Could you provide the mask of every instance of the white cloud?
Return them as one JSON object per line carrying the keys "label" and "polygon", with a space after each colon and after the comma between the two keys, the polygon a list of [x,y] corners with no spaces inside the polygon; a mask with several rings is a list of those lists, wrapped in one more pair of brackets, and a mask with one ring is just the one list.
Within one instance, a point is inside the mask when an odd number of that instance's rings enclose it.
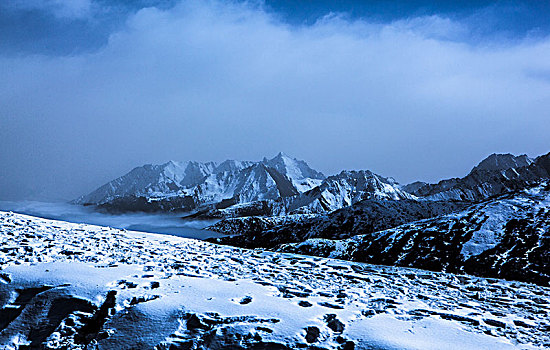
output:
{"label": "white cloud", "polygon": [[[536,72],[550,72],[550,39],[524,42],[477,44],[456,41],[468,31],[463,24],[436,16],[416,18],[385,24],[377,24],[335,16],[325,17],[312,26],[293,27],[250,5],[187,1],[169,10],[143,9],[131,17],[124,29],[112,35],[107,46],[92,54],[67,57],[0,58],[0,105],[2,122],[7,125],[1,147],[11,151],[0,156],[2,164],[11,163],[13,179],[28,176],[29,170],[44,173],[58,186],[74,181],[69,195],[76,195],[141,163],[178,159],[258,158],[282,151],[304,158],[328,174],[344,168],[367,168],[407,181],[419,178],[428,180],[464,174],[484,155],[497,151],[541,153],[548,147],[550,87],[547,77]],[[64,178],[70,169],[71,181]]]}

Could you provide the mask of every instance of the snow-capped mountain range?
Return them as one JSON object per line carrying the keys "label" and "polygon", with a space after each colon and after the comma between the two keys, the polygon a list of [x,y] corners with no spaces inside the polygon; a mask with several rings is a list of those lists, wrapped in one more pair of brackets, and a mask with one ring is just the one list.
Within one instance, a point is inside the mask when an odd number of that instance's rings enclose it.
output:
{"label": "snow-capped mountain range", "polygon": [[209,162],[204,163],[192,161],[180,162],[171,161],[160,165],[145,165],[134,169],[127,174],[104,185],[93,192],[76,200],[79,204],[102,204],[110,202],[117,198],[129,196],[144,197],[151,199],[160,199],[174,197],[190,197],[199,204],[220,202],[225,199],[230,199],[238,197],[238,202],[244,202],[290,196],[317,186],[325,178],[323,174],[312,169],[304,162],[292,159],[281,153],[272,159],[265,159],[259,162],[227,160],[221,163]]}
{"label": "snow-capped mountain range", "polygon": [[159,165],[145,165],[134,169],[127,174],[106,184],[89,194],[81,197],[74,201],[78,204],[99,206],[106,209],[123,210],[146,210],[193,211],[212,216],[232,216],[243,211],[248,212],[253,208],[261,207],[259,214],[280,215],[296,211],[302,213],[317,213],[335,210],[364,199],[414,199],[415,196],[403,191],[395,180],[378,175],[368,171],[344,171],[337,175],[326,178],[322,173],[313,169],[305,162],[280,153],[272,159],[265,158],[260,162],[227,160],[221,163],[179,162],[172,161]]}
{"label": "snow-capped mountain range", "polygon": [[214,217],[273,216],[296,214],[323,214],[349,206],[364,200],[412,200],[461,201],[476,202],[509,191],[518,190],[537,183],[542,179],[550,179],[550,154],[531,159],[525,155],[493,154],[482,161],[465,177],[443,180],[436,184],[417,182],[402,186],[392,178],[384,177],[367,170],[343,171],[336,175],[326,177],[320,172],[313,169],[305,162],[280,153],[272,159],[264,158],[261,162],[228,160],[221,163],[209,162],[203,163],[191,161],[181,162],[172,161],[159,165],[145,165],[134,169],[127,174],[106,184],[89,194],[74,200],[76,204],[95,205],[104,209],[118,211],[175,211],[188,212],[195,217],[210,218]]}

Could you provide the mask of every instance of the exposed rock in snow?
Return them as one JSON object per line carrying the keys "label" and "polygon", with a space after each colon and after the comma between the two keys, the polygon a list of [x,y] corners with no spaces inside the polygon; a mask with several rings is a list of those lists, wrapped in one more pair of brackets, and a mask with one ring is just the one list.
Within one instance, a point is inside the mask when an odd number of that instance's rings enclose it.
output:
{"label": "exposed rock in snow", "polygon": [[251,216],[227,218],[222,220],[211,226],[206,229],[230,235],[236,234],[249,235],[260,233],[282,225],[294,225],[299,222],[309,221],[318,217],[318,215],[312,214],[294,214],[296,215],[273,216]]}
{"label": "exposed rock in snow", "polygon": [[292,349],[300,348],[337,349],[534,349],[550,347],[550,290],[536,285],[402,268],[386,267],[319,258],[218,246],[204,242],[175,237],[122,231],[104,227],[68,223],[0,212],[0,347],[7,349],[39,348],[52,349]]}
{"label": "exposed rock in snow", "polygon": [[282,251],[315,255],[364,262],[421,268],[436,271],[465,272],[487,277],[495,277],[532,282],[548,286],[550,281],[550,186],[541,185],[533,188],[503,195],[480,203],[460,212],[407,224],[388,230],[361,235],[339,241],[334,241],[323,239],[311,239],[301,243],[283,245],[278,249]]}
{"label": "exposed rock in snow", "polygon": [[423,187],[427,185],[428,185],[428,183],[420,181],[418,181],[405,185],[401,186],[401,189],[406,192],[411,193],[417,193],[418,190]]}
{"label": "exposed rock in snow", "polygon": [[322,238],[339,239],[361,234],[369,233],[401,225],[409,222],[449,213],[464,208],[466,204],[459,202],[416,201],[412,200],[376,200],[372,199],[359,202],[349,207],[324,215],[296,215],[283,219],[261,218],[241,218],[225,219],[207,229],[224,233],[239,234],[237,236],[212,239],[213,242],[249,248],[263,247],[272,248],[283,243],[300,242],[310,238]]}

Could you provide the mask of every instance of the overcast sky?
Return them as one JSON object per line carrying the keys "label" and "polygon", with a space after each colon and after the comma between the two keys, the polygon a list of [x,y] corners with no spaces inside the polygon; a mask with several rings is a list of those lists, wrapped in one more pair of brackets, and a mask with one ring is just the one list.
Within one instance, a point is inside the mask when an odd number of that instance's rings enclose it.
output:
{"label": "overcast sky", "polygon": [[283,152],[303,160],[329,176],[343,169],[368,169],[405,183],[417,180],[432,181],[465,174],[482,159],[494,151],[536,156],[550,151],[550,5],[547,1],[501,2],[477,1],[444,2],[420,1],[339,1],[269,1],[263,2],[119,0],[12,0],[0,2],[0,199],[72,199],[140,165],[175,160],[220,161],[226,159],[257,160]]}

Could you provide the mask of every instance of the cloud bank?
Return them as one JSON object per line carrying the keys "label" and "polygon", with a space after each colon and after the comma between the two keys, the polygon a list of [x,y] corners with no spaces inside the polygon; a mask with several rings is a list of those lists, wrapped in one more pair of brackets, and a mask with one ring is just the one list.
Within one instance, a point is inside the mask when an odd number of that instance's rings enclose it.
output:
{"label": "cloud bank", "polygon": [[463,175],[480,159],[493,152],[540,154],[549,152],[550,110],[550,37],[541,37],[510,41],[494,40],[478,42],[470,40],[471,24],[440,16],[420,16],[380,24],[331,13],[311,25],[289,25],[257,4],[186,1],[168,9],[145,8],[129,16],[122,28],[112,33],[106,45],[92,52],[69,55],[0,55],[0,162],[3,174],[0,178],[0,199],[14,199],[37,195],[62,198],[73,198],[143,163],[159,163],[170,159],[187,160],[259,159],[282,151],[308,161],[314,167],[330,175],[342,169],[368,169],[407,182],[419,179],[432,181],[445,177]]}

